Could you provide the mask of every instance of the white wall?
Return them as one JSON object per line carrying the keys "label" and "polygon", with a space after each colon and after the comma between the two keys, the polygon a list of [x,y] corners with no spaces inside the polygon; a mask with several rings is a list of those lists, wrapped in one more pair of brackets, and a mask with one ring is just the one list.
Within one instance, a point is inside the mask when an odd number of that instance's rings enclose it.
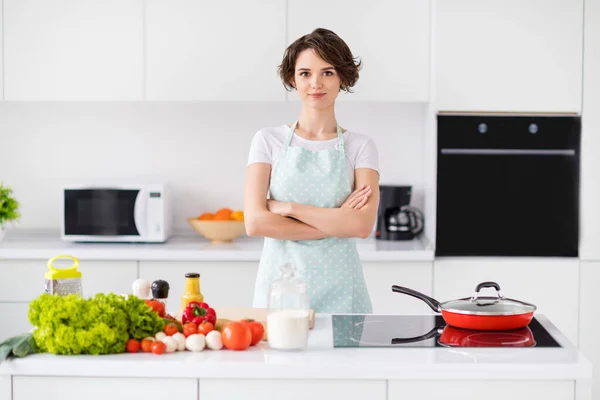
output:
{"label": "white wall", "polygon": [[[299,115],[300,102],[264,103],[156,103],[54,102],[30,103],[5,102],[0,104],[0,179],[13,188],[21,207],[22,217],[16,228],[60,229],[60,189],[63,184],[87,182],[91,180],[136,180],[165,182],[171,186],[175,199],[175,225],[177,230],[190,230],[184,218],[223,207],[242,209],[245,169],[249,146],[253,135],[260,127],[291,122]],[[426,104],[337,102],[336,114],[343,128],[371,135],[380,150],[381,184],[409,184],[414,186],[414,205],[423,208],[424,170],[424,127]],[[435,215],[426,215],[427,222],[434,222]]]}

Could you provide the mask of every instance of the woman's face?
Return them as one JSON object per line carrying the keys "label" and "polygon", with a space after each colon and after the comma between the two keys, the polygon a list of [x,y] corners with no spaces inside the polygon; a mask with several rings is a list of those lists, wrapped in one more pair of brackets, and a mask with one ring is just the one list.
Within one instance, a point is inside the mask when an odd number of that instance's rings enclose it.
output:
{"label": "woman's face", "polygon": [[298,55],[295,68],[294,81],[292,83],[296,88],[301,101],[307,106],[320,109],[326,108],[333,105],[339,93],[341,81],[334,67],[322,59],[311,49],[306,49]]}

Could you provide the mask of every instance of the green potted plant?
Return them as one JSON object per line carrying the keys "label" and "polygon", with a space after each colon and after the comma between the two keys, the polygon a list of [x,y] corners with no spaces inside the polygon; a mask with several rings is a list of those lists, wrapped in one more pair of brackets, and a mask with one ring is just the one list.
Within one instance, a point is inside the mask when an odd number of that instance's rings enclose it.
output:
{"label": "green potted plant", "polygon": [[18,211],[19,204],[16,199],[12,195],[12,189],[6,186],[4,186],[3,182],[0,182],[0,239],[1,241],[5,233],[5,226],[8,222],[15,221],[19,219],[21,215]]}

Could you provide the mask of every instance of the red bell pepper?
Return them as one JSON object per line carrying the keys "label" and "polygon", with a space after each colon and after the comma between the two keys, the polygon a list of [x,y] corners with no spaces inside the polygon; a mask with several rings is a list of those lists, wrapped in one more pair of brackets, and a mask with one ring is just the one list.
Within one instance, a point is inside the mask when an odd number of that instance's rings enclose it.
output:
{"label": "red bell pepper", "polygon": [[193,301],[188,303],[186,307],[182,316],[182,323],[193,322],[199,325],[203,322],[206,321],[210,322],[214,325],[217,319],[215,310],[206,303]]}

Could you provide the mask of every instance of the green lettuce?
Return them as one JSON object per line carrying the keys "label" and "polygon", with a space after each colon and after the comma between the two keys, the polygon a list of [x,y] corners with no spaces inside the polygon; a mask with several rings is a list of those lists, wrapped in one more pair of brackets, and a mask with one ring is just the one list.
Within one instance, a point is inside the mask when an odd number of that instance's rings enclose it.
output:
{"label": "green lettuce", "polygon": [[100,293],[89,299],[85,299],[78,295],[58,296],[43,294],[30,303],[28,315],[29,320],[36,328],[33,333],[34,341],[42,352],[67,355],[76,354],[111,354],[124,352],[128,338],[142,339],[164,329],[164,320],[140,299],[134,296],[123,297],[112,293],[106,294]]}

